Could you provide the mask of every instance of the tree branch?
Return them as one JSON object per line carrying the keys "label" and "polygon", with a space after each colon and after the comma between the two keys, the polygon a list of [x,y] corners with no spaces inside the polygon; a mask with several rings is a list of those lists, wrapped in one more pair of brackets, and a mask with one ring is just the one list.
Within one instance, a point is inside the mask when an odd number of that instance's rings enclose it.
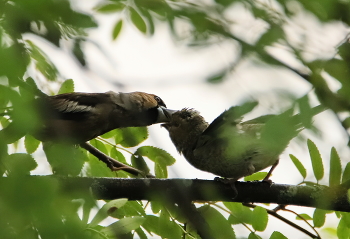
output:
{"label": "tree branch", "polygon": [[[165,198],[179,198],[180,193],[186,196],[186,200],[195,201],[227,201],[247,203],[273,203],[287,205],[292,205],[309,207],[339,211],[350,212],[350,204],[347,197],[347,187],[337,187],[331,188],[324,186],[300,186],[277,184],[270,185],[264,182],[237,182],[236,187],[239,194],[234,198],[235,194],[230,186],[219,182],[210,180],[190,179],[132,179],[110,178],[91,178],[44,176],[31,176],[27,180],[42,180],[57,179],[59,182],[63,191],[79,196],[75,193],[86,193],[91,190],[94,196],[98,199],[110,200],[120,198],[127,198],[130,200],[157,200]],[[8,180],[8,178],[0,178],[0,186]]]}

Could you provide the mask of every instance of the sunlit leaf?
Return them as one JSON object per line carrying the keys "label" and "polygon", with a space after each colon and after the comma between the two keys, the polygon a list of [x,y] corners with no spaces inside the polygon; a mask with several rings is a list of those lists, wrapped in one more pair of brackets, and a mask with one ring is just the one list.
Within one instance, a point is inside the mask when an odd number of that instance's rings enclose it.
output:
{"label": "sunlit leaf", "polygon": [[[313,218],[307,214],[303,213],[299,214],[294,218],[297,220],[313,220]],[[300,216],[302,217],[299,217]]]}
{"label": "sunlit leaf", "polygon": [[269,239],[289,239],[281,233],[277,231],[274,231],[271,235]]}
{"label": "sunlit leaf", "polygon": [[113,200],[103,205],[103,206],[96,214],[92,220],[89,225],[90,226],[92,227],[97,225],[103,220],[108,217],[111,212],[119,209],[125,205],[129,199],[123,198],[119,199]]}
{"label": "sunlit leaf", "polygon": [[301,174],[304,179],[306,178],[307,174],[307,172],[305,168],[300,161],[300,160],[293,155],[291,154],[289,154],[290,158],[298,170],[300,174]]}
{"label": "sunlit leaf", "polygon": [[160,163],[164,165],[169,166],[175,163],[176,160],[166,151],[162,149],[151,146],[144,146],[140,147],[136,150],[135,155],[140,155],[148,157],[151,160],[156,163]]}
{"label": "sunlit leaf", "polygon": [[155,163],[155,176],[158,178],[167,178],[168,176],[167,168],[166,165],[158,163]]}
{"label": "sunlit leaf", "polygon": [[261,180],[265,178],[267,174],[267,172],[257,172],[249,176],[244,177],[244,181],[254,181]]}
{"label": "sunlit leaf", "polygon": [[350,180],[350,162],[347,163],[342,176],[342,183],[346,182],[346,181]]}
{"label": "sunlit leaf", "polygon": [[264,231],[267,225],[268,219],[268,215],[266,209],[258,206],[254,208],[252,216],[252,224],[253,228],[257,231]]}
{"label": "sunlit leaf", "polygon": [[314,227],[322,227],[324,224],[326,219],[326,215],[327,211],[320,209],[316,208],[313,215],[313,219]]}
{"label": "sunlit leaf", "polygon": [[144,223],[146,219],[142,217],[137,216],[135,217],[129,217],[123,218],[116,222],[101,230],[100,232],[110,237],[115,237],[116,235],[121,236],[130,232],[138,228]]}
{"label": "sunlit leaf", "polygon": [[140,15],[134,8],[130,7],[129,6],[129,11],[131,20],[133,23],[142,33],[146,33],[147,29],[146,24],[142,17]]}
{"label": "sunlit leaf", "polygon": [[318,181],[322,179],[324,175],[324,169],[322,159],[318,149],[316,145],[309,139],[308,139],[307,143],[309,151],[310,156],[312,163],[313,170],[315,177],[317,180]]}
{"label": "sunlit leaf", "polygon": [[121,2],[113,1],[115,2],[109,2],[100,4],[95,7],[94,8],[95,11],[102,13],[113,13],[118,12],[124,9],[125,6],[126,5]]}
{"label": "sunlit leaf", "polygon": [[118,36],[122,28],[123,22],[123,20],[119,20],[115,25],[112,32],[112,39],[115,40]]}
{"label": "sunlit leaf", "polygon": [[223,202],[224,205],[230,210],[232,215],[230,215],[229,220],[230,223],[233,224],[239,224],[243,223],[252,224],[252,216],[253,218],[252,210],[249,208],[244,206],[240,203],[230,202]]}
{"label": "sunlit leaf", "polygon": [[263,239],[261,237],[254,232],[251,232],[248,237],[248,239]]}
{"label": "sunlit leaf", "polygon": [[74,81],[71,79],[67,79],[69,80],[65,80],[62,84],[58,92],[58,94],[60,94],[74,92]]}
{"label": "sunlit leaf", "polygon": [[122,145],[124,147],[132,147],[136,146],[148,138],[148,132],[147,127],[127,127],[129,128],[116,129],[115,143],[118,144]]}
{"label": "sunlit leaf", "polygon": [[329,181],[329,186],[335,186],[340,184],[341,180],[341,176],[342,170],[341,161],[339,156],[335,148],[333,146],[331,150],[330,162],[330,166]]}
{"label": "sunlit leaf", "polygon": [[338,225],[337,229],[337,233],[338,239],[347,239],[349,238],[350,230],[350,229],[345,219],[343,218],[342,217]]}
{"label": "sunlit leaf", "polygon": [[40,141],[36,139],[32,136],[30,135],[26,135],[25,138],[24,142],[27,153],[31,154],[34,153],[37,149],[40,143]]}

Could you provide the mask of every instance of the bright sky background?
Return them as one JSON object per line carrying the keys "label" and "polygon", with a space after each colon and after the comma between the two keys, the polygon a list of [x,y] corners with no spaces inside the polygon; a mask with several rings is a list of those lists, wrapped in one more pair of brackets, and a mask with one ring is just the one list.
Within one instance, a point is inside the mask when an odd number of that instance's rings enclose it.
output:
{"label": "bright sky background", "polygon": [[[84,47],[90,70],[82,69],[66,51],[57,48],[45,42],[40,43],[43,49],[57,66],[64,79],[74,79],[77,91],[90,92],[121,91],[125,92],[142,91],[155,94],[161,97],[170,109],[180,109],[185,107],[196,108],[210,122],[222,112],[231,106],[239,103],[248,98],[260,99],[259,108],[247,116],[254,117],[269,113],[278,113],[280,105],[279,94],[287,91],[299,97],[310,90],[310,86],[296,75],[284,69],[268,68],[262,67],[252,62],[246,61],[240,64],[225,82],[215,85],[204,82],[206,78],[229,64],[235,56],[235,43],[227,42],[202,49],[192,48],[173,40],[166,25],[157,25],[155,35],[151,37],[146,37],[135,28],[131,23],[125,24],[119,36],[116,41],[112,41],[111,33],[114,25],[121,16],[111,15],[94,15],[100,24],[99,28],[90,31],[89,37],[101,47],[103,51],[97,48],[95,44],[87,42]],[[335,55],[335,47],[345,37],[346,31],[345,27],[339,24],[330,24],[324,27],[308,14],[300,13],[298,18],[288,26],[289,38],[304,44],[310,59],[321,56],[328,57]],[[324,159],[325,169],[328,173],[329,156],[331,147],[335,146],[339,153],[341,158],[347,159],[349,154],[346,135],[342,132],[340,126],[334,122],[334,116],[326,111],[315,118],[316,125],[320,127],[323,134],[322,140],[316,139],[311,133],[306,133],[318,146]],[[166,130],[157,125],[149,126],[150,138],[143,144],[151,145],[164,149],[177,159],[176,164],[170,169],[169,177],[214,179],[214,175],[197,170],[187,163],[185,159],[177,153],[169,138]],[[292,153],[308,166],[309,180],[315,182],[306,148],[306,142],[299,144],[292,142],[281,157],[280,164],[274,172],[272,180],[277,183],[296,184],[302,181],[301,177],[289,158],[288,154]],[[243,8],[239,6],[232,10],[232,19],[237,23],[233,29],[236,33],[241,34],[243,39],[254,40],[265,27],[264,22],[259,22],[247,14]],[[275,55],[294,66],[299,66],[281,46],[271,50]],[[290,231],[295,238],[307,238],[304,235],[276,220],[277,225],[283,226],[282,232]],[[86,11],[90,12],[96,1],[84,1],[84,6],[78,6]],[[48,165],[40,164],[37,173],[43,173]],[[247,235],[247,230],[236,230],[237,235]],[[62,41],[63,46],[70,47],[69,42]],[[122,83],[125,87],[119,87],[114,82]],[[290,219],[294,220],[295,216],[287,215]],[[38,38],[27,37],[38,42]],[[271,234],[271,229],[265,232]],[[330,225],[335,226],[329,219]],[[339,87],[335,83],[333,88]],[[327,173],[324,177],[328,180]],[[311,215],[314,210],[309,210]],[[302,42],[301,36],[305,37]],[[273,229],[273,225],[268,228]]]}

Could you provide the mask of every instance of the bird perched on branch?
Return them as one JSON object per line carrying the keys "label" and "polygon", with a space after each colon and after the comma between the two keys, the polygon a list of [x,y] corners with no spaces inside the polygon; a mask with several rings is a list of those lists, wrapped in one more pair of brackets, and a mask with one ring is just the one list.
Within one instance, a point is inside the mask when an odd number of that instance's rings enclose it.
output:
{"label": "bird perched on branch", "polygon": [[0,138],[7,143],[11,143],[22,137],[27,133],[31,134],[40,141],[66,142],[76,144],[85,142],[116,128],[144,126],[169,121],[169,115],[164,112],[166,106],[161,98],[153,94],[149,94],[141,92],[136,92],[126,93],[109,91],[104,93],[80,93],[78,92],[68,93],[52,96],[42,96],[34,100],[31,105],[37,110],[38,122],[35,128],[25,132],[20,132],[16,131],[18,124],[15,119],[8,127],[0,131]]}
{"label": "bird perched on branch", "polygon": [[273,165],[277,165],[279,159],[279,155],[284,151],[291,139],[295,137],[301,130],[304,127],[302,122],[311,121],[311,117],[325,110],[322,106],[312,108],[305,118],[302,114],[294,115],[291,109],[279,115],[267,115],[259,117],[253,120],[242,122],[243,115],[251,111],[258,104],[255,102],[249,102],[239,106],[235,106],[224,112],[219,116],[209,125],[197,110],[185,108],[172,114],[170,122],[161,125],[168,130],[171,139],[180,154],[183,154],[187,161],[195,167],[201,170],[206,171],[225,178],[229,178],[235,181],[242,177],[247,176]]}

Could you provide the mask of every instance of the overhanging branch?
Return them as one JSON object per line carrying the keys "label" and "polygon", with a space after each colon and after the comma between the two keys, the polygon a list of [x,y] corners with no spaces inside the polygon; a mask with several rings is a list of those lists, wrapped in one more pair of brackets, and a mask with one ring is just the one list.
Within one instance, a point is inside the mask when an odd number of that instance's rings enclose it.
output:
{"label": "overhanging branch", "polygon": [[[132,179],[110,178],[94,178],[72,177],[38,176],[30,176],[27,180],[58,180],[60,186],[62,191],[68,193],[72,193],[75,197],[79,197],[79,193],[86,193],[91,190],[95,198],[99,199],[110,200],[120,198],[127,198],[130,200],[158,200],[170,198],[173,200],[179,197],[179,193],[183,193],[189,201],[227,201],[249,203],[270,203],[311,207],[330,210],[350,212],[350,204],[347,198],[347,188],[343,187],[339,187],[331,188],[323,186],[314,187],[308,186],[299,186],[279,184],[272,184],[271,186],[265,182],[237,182],[236,186],[238,193],[237,197],[233,199],[235,195],[231,187],[220,182],[210,180],[190,179]],[[9,178],[0,178],[0,187],[5,187],[6,183]]]}

